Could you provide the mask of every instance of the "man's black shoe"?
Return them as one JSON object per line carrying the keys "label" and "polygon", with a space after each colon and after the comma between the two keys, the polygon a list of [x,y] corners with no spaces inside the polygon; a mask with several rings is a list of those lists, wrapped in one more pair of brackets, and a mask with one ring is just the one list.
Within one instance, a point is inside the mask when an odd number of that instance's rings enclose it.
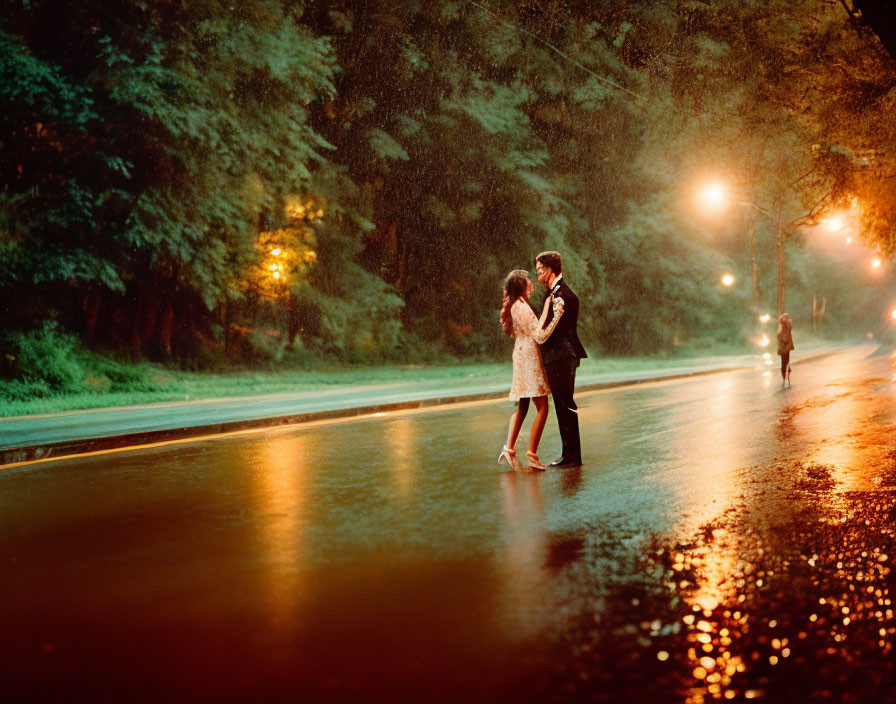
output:
{"label": "man's black shoe", "polygon": [[576,467],[582,465],[581,458],[571,458],[561,457],[549,463],[549,467],[560,468]]}

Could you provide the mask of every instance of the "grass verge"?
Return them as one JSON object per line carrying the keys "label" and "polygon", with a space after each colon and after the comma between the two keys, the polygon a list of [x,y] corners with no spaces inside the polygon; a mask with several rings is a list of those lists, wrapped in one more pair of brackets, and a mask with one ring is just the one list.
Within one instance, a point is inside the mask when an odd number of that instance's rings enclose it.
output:
{"label": "grass verge", "polygon": [[[137,380],[134,384],[112,383],[100,373],[87,376],[78,389],[29,398],[5,399],[4,386],[14,382],[0,380],[0,417],[9,417],[56,413],[79,410],[218,398],[226,398],[285,392],[303,392],[339,388],[401,383],[455,383],[461,386],[510,382],[511,365],[509,360],[504,362],[426,366],[422,365],[366,366],[337,366],[312,370],[238,370],[223,372],[189,372],[151,364],[134,365],[131,376]],[[579,372],[580,376],[695,366],[725,357],[676,357],[659,357],[591,358],[584,360]],[[750,353],[740,349],[740,354]]]}

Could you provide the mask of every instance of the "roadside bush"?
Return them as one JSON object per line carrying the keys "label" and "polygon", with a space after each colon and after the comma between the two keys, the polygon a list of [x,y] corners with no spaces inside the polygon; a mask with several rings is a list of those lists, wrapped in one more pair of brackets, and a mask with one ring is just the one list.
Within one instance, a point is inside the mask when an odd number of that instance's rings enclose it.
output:
{"label": "roadside bush", "polygon": [[111,391],[150,391],[155,389],[156,385],[149,380],[146,368],[143,364],[136,364],[105,359],[91,355],[88,362],[92,372],[96,375],[109,378]]}
{"label": "roadside bush", "polygon": [[42,327],[28,332],[9,332],[0,339],[0,349],[8,363],[5,368],[6,381],[0,381],[0,397],[10,400],[27,400],[74,393],[106,391],[149,391],[155,388],[148,376],[145,365],[119,361],[105,357],[86,349],[77,337],[60,331],[55,323],[45,323]]}
{"label": "roadside bush", "polygon": [[6,354],[14,358],[17,380],[26,384],[36,384],[35,388],[45,385],[50,392],[61,393],[79,390],[82,386],[87,371],[83,368],[78,350],[82,347],[76,337],[60,332],[55,323],[48,323],[37,329],[29,332],[14,332],[4,335],[3,346]]}
{"label": "roadside bush", "polygon": [[4,380],[0,379],[0,400],[11,401],[21,401],[25,402],[40,398],[46,398],[54,394],[48,384],[42,380]]}
{"label": "roadside bush", "polygon": [[241,349],[241,360],[244,364],[253,365],[267,365],[278,362],[282,359],[286,348],[286,340],[277,328],[254,328],[244,337]]}

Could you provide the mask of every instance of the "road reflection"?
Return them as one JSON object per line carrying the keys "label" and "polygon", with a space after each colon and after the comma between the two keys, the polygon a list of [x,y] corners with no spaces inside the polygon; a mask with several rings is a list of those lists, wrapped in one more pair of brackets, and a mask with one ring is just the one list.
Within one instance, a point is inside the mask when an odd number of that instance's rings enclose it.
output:
{"label": "road reflection", "polygon": [[545,568],[547,545],[544,509],[540,485],[541,476],[530,472],[505,472],[499,477],[504,499],[504,545],[495,558],[504,581],[500,603],[509,631],[516,633],[523,639],[532,638],[552,619],[549,607],[553,594]]}
{"label": "road reflection", "polygon": [[[491,403],[293,428],[0,472],[0,563],[6,566],[0,602],[0,679],[14,699],[74,688],[98,698],[127,699],[135,684],[147,687],[147,698],[284,701],[708,701],[765,697],[766,701],[802,701],[803,692],[850,693],[854,701],[876,701],[896,685],[892,654],[896,630],[892,606],[896,470],[896,424],[892,361],[860,350],[797,367],[793,390],[780,391],[758,369],[580,396],[585,467],[560,472],[503,471],[494,461],[507,427],[508,405]],[[552,415],[540,450],[552,458],[560,442]]]}
{"label": "road reflection", "polygon": [[271,628],[288,629],[292,627],[296,610],[300,608],[305,593],[304,584],[308,578],[307,554],[305,549],[306,525],[313,500],[313,483],[309,477],[314,449],[308,437],[280,435],[272,436],[266,443],[251,446],[255,456],[248,461],[254,469],[251,475],[254,482],[248,499],[255,517],[254,523],[261,546],[267,597],[263,602],[270,607],[269,621]]}
{"label": "road reflection", "polygon": [[392,468],[393,481],[396,488],[395,496],[400,501],[407,502],[411,497],[416,471],[421,466],[425,469],[427,463],[426,452],[419,447],[417,433],[417,427],[409,416],[404,416],[395,419],[385,424],[385,436],[388,449],[388,461]]}

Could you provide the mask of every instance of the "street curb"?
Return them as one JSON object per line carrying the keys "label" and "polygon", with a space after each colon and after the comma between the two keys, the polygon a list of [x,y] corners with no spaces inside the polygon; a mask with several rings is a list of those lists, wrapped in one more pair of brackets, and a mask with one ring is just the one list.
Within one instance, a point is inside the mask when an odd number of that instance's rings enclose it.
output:
{"label": "street curb", "polygon": [[[505,399],[507,391],[463,394],[451,396],[300,413],[134,433],[0,449],[0,469],[41,460],[58,459],[89,453],[124,449],[132,447],[234,432],[299,424],[315,421],[343,419],[397,411],[423,409],[468,402]],[[585,384],[575,388],[577,393],[596,391],[750,369],[750,365],[686,372],[647,378]],[[794,364],[824,357],[839,351],[833,348],[795,360]]]}

